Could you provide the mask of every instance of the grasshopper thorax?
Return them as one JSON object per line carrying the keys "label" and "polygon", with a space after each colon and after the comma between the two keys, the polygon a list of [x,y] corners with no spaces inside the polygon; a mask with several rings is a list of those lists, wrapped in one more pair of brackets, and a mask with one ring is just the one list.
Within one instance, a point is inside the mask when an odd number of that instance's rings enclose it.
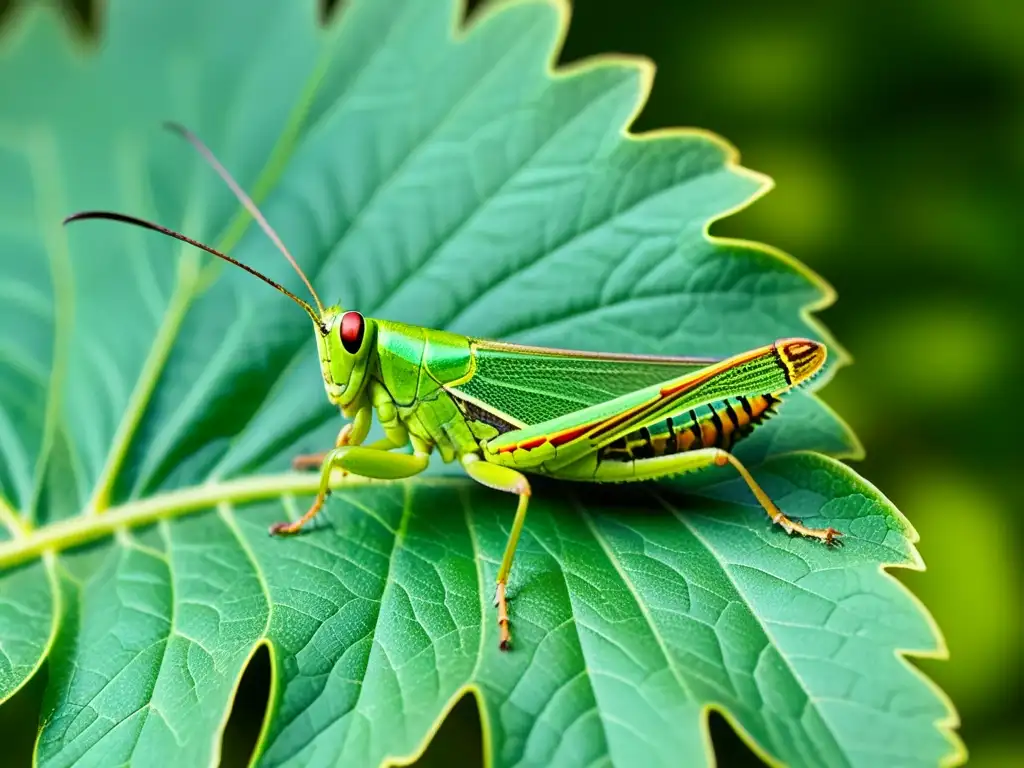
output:
{"label": "grasshopper thorax", "polygon": [[365,318],[356,311],[344,311],[339,307],[329,307],[324,312],[319,323],[314,327],[326,393],[331,402],[344,408],[356,400],[363,388],[377,327],[373,320]]}

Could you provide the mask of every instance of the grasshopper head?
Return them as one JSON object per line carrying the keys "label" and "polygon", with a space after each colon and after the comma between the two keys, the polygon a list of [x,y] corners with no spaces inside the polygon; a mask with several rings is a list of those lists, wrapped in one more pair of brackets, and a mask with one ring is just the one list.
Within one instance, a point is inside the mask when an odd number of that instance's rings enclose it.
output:
{"label": "grasshopper head", "polygon": [[374,321],[364,318],[360,313],[353,311],[344,312],[338,307],[329,307],[324,312],[320,321],[316,326],[316,337],[326,392],[330,401],[342,407],[349,405],[362,392],[376,329]]}

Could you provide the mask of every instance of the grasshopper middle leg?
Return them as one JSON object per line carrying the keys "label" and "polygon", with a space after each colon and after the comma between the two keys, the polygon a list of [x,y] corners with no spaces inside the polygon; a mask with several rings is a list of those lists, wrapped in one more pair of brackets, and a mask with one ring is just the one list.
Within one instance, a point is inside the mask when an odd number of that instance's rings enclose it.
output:
{"label": "grasshopper middle leg", "polygon": [[497,576],[496,583],[495,604],[497,608],[499,629],[499,648],[504,651],[511,649],[511,637],[506,595],[507,582],[514,556],[526,517],[531,489],[526,477],[516,470],[484,461],[474,454],[468,454],[460,458],[463,466],[472,479],[493,489],[516,494],[519,499],[516,513]]}

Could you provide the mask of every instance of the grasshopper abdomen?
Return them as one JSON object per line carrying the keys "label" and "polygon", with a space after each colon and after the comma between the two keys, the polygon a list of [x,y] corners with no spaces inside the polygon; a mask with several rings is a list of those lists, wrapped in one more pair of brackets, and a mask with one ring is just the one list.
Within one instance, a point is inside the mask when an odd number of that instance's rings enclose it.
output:
{"label": "grasshopper abdomen", "polygon": [[747,436],[760,424],[771,417],[781,400],[770,394],[731,398],[694,409],[680,417],[670,417],[659,423],[630,432],[599,451],[600,461],[634,461],[709,448],[731,449],[738,441]]}

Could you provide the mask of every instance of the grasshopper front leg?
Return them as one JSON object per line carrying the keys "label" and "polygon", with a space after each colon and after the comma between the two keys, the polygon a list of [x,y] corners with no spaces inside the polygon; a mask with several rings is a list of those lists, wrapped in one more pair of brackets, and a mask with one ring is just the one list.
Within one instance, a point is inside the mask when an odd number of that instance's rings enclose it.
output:
{"label": "grasshopper front leg", "polygon": [[506,587],[514,556],[525,520],[531,491],[527,478],[516,470],[484,461],[474,454],[466,454],[460,458],[463,466],[472,479],[490,488],[516,494],[519,499],[516,513],[496,580],[495,604],[497,608],[499,628],[499,648],[505,652],[511,648],[511,639],[506,594]]}
{"label": "grasshopper front leg", "polygon": [[283,521],[270,526],[270,535],[286,535],[298,533],[320,511],[328,495],[331,476],[335,469],[365,477],[377,479],[399,479],[412,476],[424,471],[429,463],[429,446],[413,439],[413,455],[389,453],[391,449],[402,447],[409,442],[408,432],[391,411],[384,409],[385,418],[381,419],[385,432],[383,439],[367,446],[362,446],[371,426],[374,405],[381,415],[384,404],[379,396],[376,403],[363,402],[359,407],[352,421],[340,430],[335,449],[323,454],[320,464],[320,482],[317,495],[312,505],[302,517],[293,522]]}
{"label": "grasshopper front leg", "polygon": [[[404,446],[408,440],[406,429],[399,419],[396,407],[387,389],[375,382],[371,382],[368,387],[368,398],[365,394],[354,404],[355,414],[352,421],[346,424],[340,429],[335,442],[335,449],[348,445],[361,445],[370,431],[374,409],[387,437],[374,447],[384,450]],[[293,469],[297,470],[318,468],[322,466],[330,452],[295,456],[292,463]],[[343,413],[348,414],[349,409],[343,409]]]}
{"label": "grasshopper front leg", "polygon": [[[292,462],[292,468],[296,470],[306,470],[321,467],[329,452],[325,451],[320,453],[310,454],[304,454],[295,456]],[[344,425],[338,433],[335,443],[336,449],[354,442],[362,442],[352,440],[352,433],[359,434],[356,427],[355,420]],[[366,414],[365,419],[367,423],[362,429],[367,433],[369,429],[370,409],[364,409],[357,412],[357,420],[361,414]]]}
{"label": "grasshopper front leg", "polygon": [[319,512],[327,497],[332,471],[337,468],[363,477],[378,479],[398,479],[410,477],[423,472],[429,464],[429,452],[423,447],[416,448],[413,454],[389,453],[387,449],[396,445],[381,446],[376,444],[369,446],[345,445],[327,452],[322,465],[318,493],[309,510],[298,520],[291,522],[280,522],[271,526],[270,535],[286,535],[295,534]]}
{"label": "grasshopper front leg", "polygon": [[328,451],[322,465],[319,489],[313,504],[303,516],[294,522],[279,522],[270,527],[271,535],[284,535],[295,534],[319,512],[326,500],[332,471],[337,468],[365,477],[379,479],[398,479],[410,477],[420,473],[426,469],[429,463],[429,454],[425,451],[418,451],[411,455],[391,453],[374,446],[357,446],[347,445]]}

